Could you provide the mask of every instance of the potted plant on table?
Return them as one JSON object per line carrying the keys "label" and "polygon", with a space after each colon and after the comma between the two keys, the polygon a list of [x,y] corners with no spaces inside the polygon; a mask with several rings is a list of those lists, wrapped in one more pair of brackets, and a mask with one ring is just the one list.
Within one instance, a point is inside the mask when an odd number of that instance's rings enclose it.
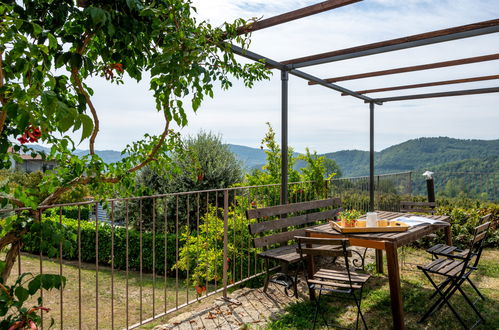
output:
{"label": "potted plant on table", "polygon": [[343,211],[338,214],[338,218],[342,227],[355,227],[357,221],[362,215],[363,214],[359,211],[355,210],[347,210]]}

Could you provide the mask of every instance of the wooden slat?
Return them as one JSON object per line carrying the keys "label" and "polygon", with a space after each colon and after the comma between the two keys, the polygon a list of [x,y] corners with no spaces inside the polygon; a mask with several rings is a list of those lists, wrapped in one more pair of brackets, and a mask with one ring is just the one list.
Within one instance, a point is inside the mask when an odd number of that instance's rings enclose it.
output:
{"label": "wooden slat", "polygon": [[[455,274],[461,270],[462,270],[463,261],[453,261],[453,262],[440,269],[439,270],[440,273],[445,274],[451,274],[449,273]],[[458,268],[457,272],[452,272],[453,270],[455,271],[456,269],[457,268]],[[459,267],[460,266],[462,267]]]}
{"label": "wooden slat", "polygon": [[340,206],[341,202],[340,198],[329,198],[331,199],[317,200],[306,202],[296,203],[269,207],[256,209],[250,209],[246,211],[246,215],[248,219],[260,218],[267,216],[272,216],[297,212],[333,206]]}
{"label": "wooden slat", "polygon": [[456,96],[473,95],[485,94],[490,93],[499,93],[499,87],[491,87],[489,88],[485,88],[464,90],[460,90],[444,92],[434,93],[418,94],[389,97],[375,99],[375,101],[380,103],[397,101],[401,101],[419,99],[435,98]]}
{"label": "wooden slat", "polygon": [[400,45],[405,43],[418,41],[465,32],[490,27],[494,27],[499,25],[499,19],[495,19],[493,20],[485,21],[456,27],[433,31],[415,35],[399,38],[374,43],[348,48],[309,56],[283,61],[281,63],[286,65],[295,64],[312,61],[330,58],[335,56],[351,54],[380,48],[389,46]]}
{"label": "wooden slat", "polygon": [[270,236],[258,237],[253,240],[254,244],[256,248],[269,246],[274,244],[287,242],[294,239],[295,236],[303,236],[305,233],[305,229],[300,229],[292,231],[284,232],[276,234]]}
{"label": "wooden slat", "polygon": [[348,239],[338,238],[317,238],[309,237],[297,236],[294,238],[300,241],[302,245],[307,244],[315,244],[326,245],[339,246],[343,244],[344,241],[348,247]]}
{"label": "wooden slat", "polygon": [[474,239],[472,244],[475,244],[479,242],[484,239],[487,234],[487,231],[483,231],[485,232],[482,232],[476,235]]}
{"label": "wooden slat", "polygon": [[269,221],[251,224],[249,226],[250,234],[252,235],[272,230],[276,230],[292,226],[296,226],[305,224],[310,223],[321,220],[330,219],[336,216],[342,209],[334,209],[321,212],[311,213],[292,217]]}
{"label": "wooden slat", "polygon": [[[350,80],[366,78],[380,76],[396,74],[410,72],[440,68],[461,65],[476,63],[494,60],[499,60],[499,53],[495,54],[473,57],[427,64],[405,67],[383,70],[357,74],[335,77],[329,78],[324,80],[329,83]],[[311,85],[315,85],[315,82],[309,81],[308,84]]]}
{"label": "wooden slat", "polygon": [[488,214],[480,218],[479,224],[483,224],[488,221],[490,220],[488,219],[490,219],[492,215],[490,214]]}
{"label": "wooden slat", "polygon": [[[341,250],[337,249],[314,248],[313,248],[301,248],[301,253],[305,256],[326,256],[337,257],[344,256],[344,253],[342,249]],[[351,251],[347,252],[348,255],[351,256]],[[299,253],[299,249],[297,249],[297,253]]]}
{"label": "wooden slat", "polygon": [[[383,92],[399,90],[419,88],[446,85],[464,83],[468,83],[473,82],[490,80],[499,79],[499,75],[488,75],[490,76],[485,76],[470,78],[459,79],[433,82],[416,84],[404,85],[389,87],[356,91],[355,92],[359,94],[365,94]],[[342,93],[342,96],[347,96],[347,93]]]}
{"label": "wooden slat", "polygon": [[351,288],[356,289],[360,289],[361,287],[362,286],[354,283],[350,284],[351,283],[344,283],[328,281],[324,281],[316,280],[313,279],[311,280],[306,281],[311,284],[322,285],[334,287],[347,288],[353,287]]}
{"label": "wooden slat", "polygon": [[239,28],[238,34],[243,34],[263,29],[291,21],[309,16],[358,2],[363,0],[329,0],[323,2],[299,9],[279,15],[258,21],[243,27]]}
{"label": "wooden slat", "polygon": [[477,234],[487,230],[491,224],[491,222],[487,222],[485,223],[484,223],[480,225],[475,228],[475,233]]}
{"label": "wooden slat", "polygon": [[296,251],[297,244],[279,247],[269,250],[264,251],[258,254],[260,257],[273,259],[290,263],[296,262],[300,260],[300,256]]}
{"label": "wooden slat", "polygon": [[[342,270],[324,269],[319,269],[314,275],[314,277],[324,278],[329,279],[340,280],[344,281],[344,280],[348,281],[348,274],[346,270]],[[365,282],[370,278],[370,274],[364,274],[351,271],[350,273],[350,277],[353,282]]]}

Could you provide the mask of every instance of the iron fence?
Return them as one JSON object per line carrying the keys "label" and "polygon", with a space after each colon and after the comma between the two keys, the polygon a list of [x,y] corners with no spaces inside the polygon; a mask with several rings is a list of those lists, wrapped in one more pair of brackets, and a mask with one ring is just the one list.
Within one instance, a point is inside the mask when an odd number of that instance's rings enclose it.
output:
{"label": "iron fence", "polygon": [[[495,202],[499,201],[499,172],[464,172],[435,171],[434,178],[435,191],[438,197],[460,197],[473,198],[482,200]],[[412,176],[413,180],[412,186],[414,195],[426,195],[426,182],[421,172],[414,172]]]}
{"label": "iron fence", "polygon": [[[46,328],[51,317],[57,320],[56,326],[60,328],[136,328],[215,294],[227,295],[227,290],[246,282],[256,280],[263,274],[263,267],[247,229],[250,222],[244,217],[247,208],[280,205],[280,184],[262,186],[242,187],[114,199],[101,203],[94,201],[56,205],[38,209],[39,221],[50,221],[65,225],[64,238],[55,248],[44,243],[52,233],[41,233],[37,241],[25,242],[10,279],[24,272],[39,273],[56,273],[67,278],[67,286],[61,291],[42,291],[41,296],[45,306],[53,308],[48,314],[41,311]],[[367,210],[369,198],[368,177],[338,179],[321,182],[307,182],[289,183],[289,203],[333,197],[344,198],[344,207]],[[410,172],[377,176],[375,180],[377,206],[384,206],[389,209],[397,207],[400,199],[384,199],[383,195],[397,195],[410,193]],[[11,210],[0,210],[2,216],[22,213],[22,209]],[[98,212],[107,212],[104,222]]]}

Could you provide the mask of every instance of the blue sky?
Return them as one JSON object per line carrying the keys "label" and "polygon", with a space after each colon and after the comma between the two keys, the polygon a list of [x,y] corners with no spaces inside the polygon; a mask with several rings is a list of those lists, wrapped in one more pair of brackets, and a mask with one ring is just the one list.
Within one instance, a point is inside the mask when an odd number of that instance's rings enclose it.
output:
{"label": "blue sky", "polygon": [[[456,26],[499,18],[499,3],[495,0],[486,1],[472,0],[435,1],[425,0],[367,0],[358,3],[254,33],[250,49],[276,60],[283,60]],[[375,123],[375,149],[380,150],[408,139],[424,136],[446,136],[469,139],[499,139],[499,94],[484,95],[396,102],[377,107]],[[319,86],[308,86],[306,81],[291,76],[289,106],[289,144],[301,153],[307,146],[321,153],[346,149],[369,149],[369,107],[360,101]],[[251,90],[238,83],[229,91],[217,91],[214,99],[204,103],[196,115],[190,111],[189,126],[180,130],[184,134],[194,134],[202,129],[222,134],[224,142],[258,147],[266,129],[265,122],[270,121],[276,130],[280,132],[280,75],[276,72],[270,81],[259,83]],[[139,84],[129,81],[123,86],[110,86],[100,78],[89,82],[95,92],[95,103],[101,114],[101,131],[96,144],[97,149],[119,149],[146,133],[161,133],[161,116],[154,111],[154,102],[145,82]],[[490,54],[499,53],[499,34],[484,36],[371,56],[306,68],[303,70],[323,78]],[[195,0],[199,18],[207,20],[216,25],[238,18],[269,17],[321,1],[274,0]],[[353,90],[499,74],[499,60],[482,63],[343,82],[339,84]],[[383,96],[499,86],[499,81],[489,81],[376,94],[372,96]]]}

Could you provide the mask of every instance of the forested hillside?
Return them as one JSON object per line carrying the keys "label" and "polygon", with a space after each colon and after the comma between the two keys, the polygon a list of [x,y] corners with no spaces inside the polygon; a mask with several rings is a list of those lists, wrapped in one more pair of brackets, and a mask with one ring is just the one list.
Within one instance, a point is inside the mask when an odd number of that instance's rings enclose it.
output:
{"label": "forested hillside", "polygon": [[[392,146],[375,154],[375,168],[377,173],[385,173],[414,170],[428,170],[435,171],[439,165],[470,159],[475,160],[469,163],[450,164],[445,167],[449,169],[463,168],[467,168],[467,171],[479,171],[479,168],[473,169],[481,160],[493,157],[499,157],[499,140],[463,140],[444,137],[436,138],[422,138],[410,140],[400,144]],[[368,151],[351,150],[335,152],[326,154],[327,157],[335,160],[341,168],[345,176],[360,176],[369,174],[369,155]],[[494,167],[489,167],[487,171],[494,171]],[[499,168],[495,167],[495,171],[499,171]]]}

